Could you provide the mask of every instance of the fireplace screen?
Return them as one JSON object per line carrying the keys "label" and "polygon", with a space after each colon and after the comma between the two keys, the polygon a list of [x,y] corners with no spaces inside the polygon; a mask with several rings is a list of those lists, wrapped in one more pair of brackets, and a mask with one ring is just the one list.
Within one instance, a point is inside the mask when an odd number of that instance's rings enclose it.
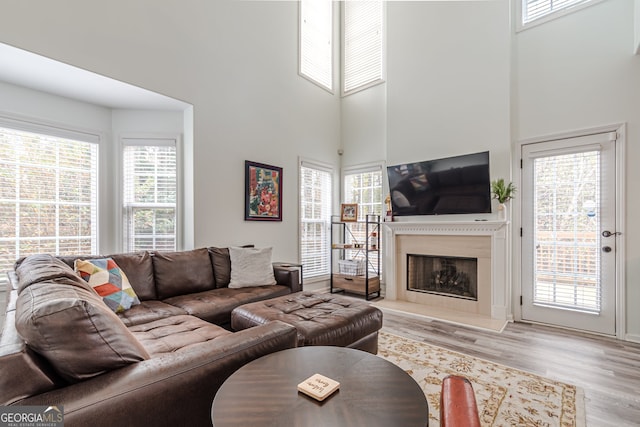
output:
{"label": "fireplace screen", "polygon": [[464,299],[477,300],[477,258],[450,257],[407,254],[407,290],[412,291],[429,293]]}

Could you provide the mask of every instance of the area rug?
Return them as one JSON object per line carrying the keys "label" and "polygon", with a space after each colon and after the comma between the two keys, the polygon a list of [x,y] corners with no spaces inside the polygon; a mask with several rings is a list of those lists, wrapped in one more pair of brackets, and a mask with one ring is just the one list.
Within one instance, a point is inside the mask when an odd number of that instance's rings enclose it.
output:
{"label": "area rug", "polygon": [[411,375],[424,391],[429,405],[430,427],[439,427],[440,388],[443,378],[451,374],[466,376],[472,383],[476,397],[481,424],[488,427],[508,426],[537,427],[585,427],[584,395],[582,390],[578,387],[470,356],[384,332],[379,333],[379,356],[397,365]]}

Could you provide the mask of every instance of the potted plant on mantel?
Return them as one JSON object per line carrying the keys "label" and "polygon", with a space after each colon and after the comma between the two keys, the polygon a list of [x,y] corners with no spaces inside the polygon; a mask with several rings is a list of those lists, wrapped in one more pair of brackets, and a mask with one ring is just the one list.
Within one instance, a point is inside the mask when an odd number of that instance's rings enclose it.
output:
{"label": "potted plant on mantel", "polygon": [[493,195],[493,198],[498,200],[498,213],[501,220],[507,220],[507,211],[505,203],[513,198],[516,191],[515,185],[511,181],[509,184],[505,184],[505,180],[501,178],[491,182],[491,191]]}

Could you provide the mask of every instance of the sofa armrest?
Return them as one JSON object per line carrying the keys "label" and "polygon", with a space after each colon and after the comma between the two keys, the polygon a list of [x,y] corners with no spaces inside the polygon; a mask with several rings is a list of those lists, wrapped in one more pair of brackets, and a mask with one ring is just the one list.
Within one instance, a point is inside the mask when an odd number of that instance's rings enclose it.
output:
{"label": "sofa armrest", "polygon": [[297,330],[284,322],[275,321],[264,325],[227,335],[184,352],[173,353],[130,365],[91,379],[19,401],[17,405],[64,405],[64,421],[66,426],[88,426],[139,425],[167,426],[186,425],[210,425],[211,405],[216,392],[230,375],[245,364],[264,355],[297,346]]}
{"label": "sofa armrest", "polygon": [[464,377],[451,375],[444,378],[441,389],[440,416],[440,423],[441,427],[480,427],[479,415],[474,392],[470,381]]}
{"label": "sofa armrest", "polygon": [[274,273],[277,284],[286,286],[290,288],[292,293],[302,291],[302,287],[300,275],[301,270],[298,268],[289,266],[274,264]]}

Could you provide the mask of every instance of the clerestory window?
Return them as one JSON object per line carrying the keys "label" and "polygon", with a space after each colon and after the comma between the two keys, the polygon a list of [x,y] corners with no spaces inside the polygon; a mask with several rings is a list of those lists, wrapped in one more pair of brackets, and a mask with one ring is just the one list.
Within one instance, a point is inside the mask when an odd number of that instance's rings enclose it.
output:
{"label": "clerestory window", "polygon": [[[385,54],[384,19],[385,1],[370,1],[350,0],[344,1],[341,10],[342,19],[340,20],[342,33],[341,42],[342,61],[341,82],[341,94],[344,96],[384,82],[385,76],[384,58]],[[333,93],[333,0],[300,0],[299,26],[300,30],[299,41],[300,47],[299,74]]]}
{"label": "clerestory window", "polygon": [[300,74],[328,91],[333,92],[333,2],[329,0],[300,0],[300,41],[299,70]]}
{"label": "clerestory window", "polygon": [[342,44],[343,68],[343,95],[347,95],[372,86],[384,82],[384,1],[343,1],[342,26],[343,35]]}
{"label": "clerestory window", "polygon": [[519,0],[519,5],[521,10],[520,17],[521,15],[520,29],[526,28],[527,26],[542,23],[574,11],[597,2],[593,0]]}

